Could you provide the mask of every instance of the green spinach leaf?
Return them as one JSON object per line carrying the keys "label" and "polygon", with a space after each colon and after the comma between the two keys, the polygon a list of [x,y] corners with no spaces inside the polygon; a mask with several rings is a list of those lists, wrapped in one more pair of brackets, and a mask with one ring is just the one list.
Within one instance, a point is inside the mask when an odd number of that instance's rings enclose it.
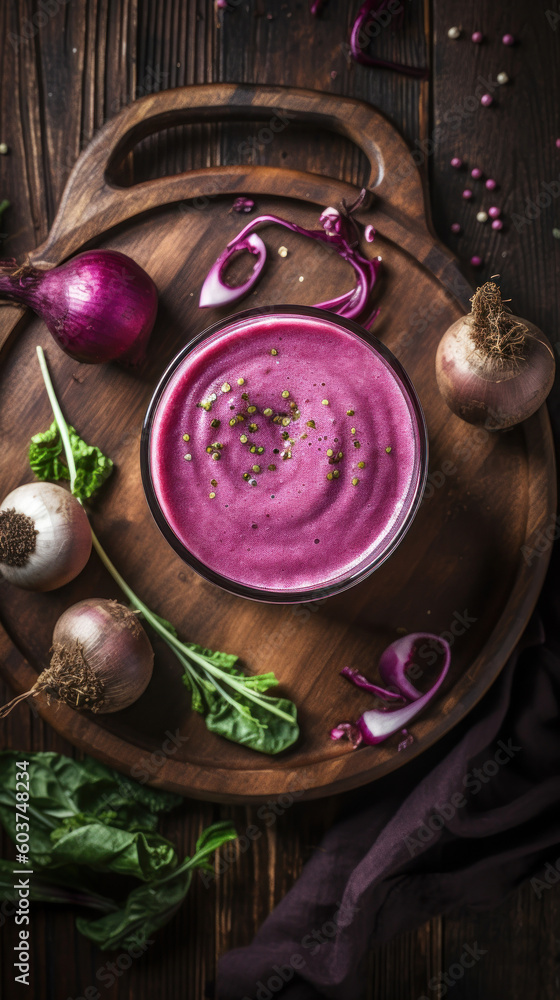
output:
{"label": "green spinach leaf", "polygon": [[94,818],[78,814],[62,823],[51,835],[51,849],[47,854],[35,856],[38,863],[46,867],[73,864],[85,864],[97,871],[110,872],[137,877],[145,881],[152,879],[160,872],[177,866],[177,858],[175,850],[169,842],[155,832],[130,832],[110,825]]}
{"label": "green spinach leaf", "polygon": [[84,863],[97,870],[132,874],[144,879],[153,877],[158,871],[176,865],[176,856],[173,847],[155,832],[159,812],[171,809],[182,801],[180,797],[153,789],[146,788],[89,757],[80,762],[55,753],[7,751],[0,752],[0,820],[14,843],[16,836],[16,765],[23,758],[29,761],[30,800],[22,812],[29,817],[30,832],[30,854],[34,863],[44,866],[54,866]]}
{"label": "green spinach leaf", "polygon": [[226,842],[236,838],[235,828],[228,822],[219,822],[208,828],[197,841],[196,850],[192,858],[187,858],[175,872],[134,889],[119,910],[96,919],[78,918],[77,929],[102,949],[128,948],[144,944],[154,933],[171,919],[186,897],[191,883],[193,870],[197,868],[209,869],[208,856]]}
{"label": "green spinach leaf", "polygon": [[[216,823],[202,833],[197,842],[194,857],[185,859],[179,866],[174,846],[154,830],[158,815],[184,801],[178,796],[143,786],[89,758],[79,762],[54,753],[7,750],[0,752],[0,820],[15,844],[16,822],[28,822],[33,873],[30,877],[31,900],[64,903],[99,911],[104,915],[96,918],[78,917],[77,928],[101,948],[125,948],[143,942],[170,920],[187,894],[195,867],[211,870],[210,857],[223,843],[236,838],[235,828],[228,822]],[[14,862],[0,860],[0,897],[11,903],[14,899]],[[17,763],[29,761],[30,792],[29,801],[15,799]],[[100,872],[110,873],[116,899],[107,898],[96,891]],[[119,876],[132,876],[141,881],[130,891],[130,878],[120,880]]]}

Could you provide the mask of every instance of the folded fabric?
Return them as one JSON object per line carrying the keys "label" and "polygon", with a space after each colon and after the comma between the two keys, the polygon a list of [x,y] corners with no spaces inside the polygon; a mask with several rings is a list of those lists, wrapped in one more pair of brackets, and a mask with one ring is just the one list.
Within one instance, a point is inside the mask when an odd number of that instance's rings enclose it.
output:
{"label": "folded fabric", "polygon": [[[361,801],[369,804],[335,825],[327,834],[298,881],[266,921],[250,945],[225,954],[219,963],[217,993],[219,1000],[315,1000],[330,998],[360,1000],[364,992],[368,949],[432,917],[463,905],[481,909],[497,905],[508,892],[533,875],[543,881],[560,853],[560,725],[560,553],[555,550],[539,606],[519,646],[488,693],[464,721],[434,747],[393,774],[362,790]],[[466,965],[478,958],[465,955]]]}

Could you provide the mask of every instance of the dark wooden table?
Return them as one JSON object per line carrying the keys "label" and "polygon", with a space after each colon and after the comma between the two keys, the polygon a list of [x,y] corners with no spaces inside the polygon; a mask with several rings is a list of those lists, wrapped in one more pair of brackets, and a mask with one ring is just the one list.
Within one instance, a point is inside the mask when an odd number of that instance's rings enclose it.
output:
{"label": "dark wooden table", "polygon": [[[555,291],[560,251],[552,229],[560,225],[560,199],[543,196],[543,184],[560,178],[558,111],[560,21],[558,0],[518,0],[491,5],[480,0],[402,0],[403,28],[397,15],[375,40],[376,52],[399,61],[430,65],[430,79],[423,83],[389,72],[360,67],[348,60],[346,41],[357,3],[329,0],[320,19],[311,18],[306,0],[245,0],[218,17],[210,0],[6,0],[0,6],[2,41],[0,139],[9,145],[9,155],[0,157],[0,195],[13,203],[0,228],[9,233],[2,255],[15,257],[45,239],[72,164],[98,128],[125,104],[146,93],[185,84],[218,81],[286,84],[367,99],[389,115],[415,149],[430,193],[435,231],[461,258],[472,281],[501,272],[503,292],[514,297],[515,311],[535,321],[555,343],[560,307]],[[187,802],[163,830],[187,854],[203,826],[220,817],[232,817],[240,831],[259,821],[264,833],[209,889],[197,880],[183,909],[143,957],[101,992],[109,1000],[152,998],[200,1000],[211,993],[217,955],[246,943],[295,879],[347,799],[343,797],[287,808],[272,825],[263,824],[253,810]],[[455,913],[399,937],[372,954],[367,996],[381,1000],[435,996],[428,980],[455,962],[465,944],[477,942],[488,954],[452,989],[453,1000],[553,1000],[559,994],[558,947],[559,889],[537,896],[526,883],[494,912],[474,916],[458,907]],[[345,141],[287,130],[271,143],[258,141],[258,124],[180,128],[145,141],[130,165],[137,179],[238,160],[323,170],[348,181],[359,182],[364,166],[359,153]],[[33,927],[34,989],[13,986],[13,922],[1,923],[0,996],[60,1000],[81,996],[110,956],[95,951],[74,929],[73,913],[35,907]],[[455,154],[499,181],[494,201],[502,207],[506,224],[500,234],[477,222],[461,198],[467,175],[448,166]],[[22,705],[1,725],[0,746],[75,752]],[[493,89],[494,106],[481,109],[476,96]],[[467,263],[474,253],[484,257],[484,268],[476,274]],[[452,221],[462,222],[465,234],[457,239],[449,231]],[[500,42],[504,32],[512,32],[518,41],[511,49]],[[447,39],[452,23],[464,28],[459,41]],[[495,86],[499,71],[508,72],[510,84]],[[469,39],[476,28],[486,35],[480,46]],[[9,699],[7,687],[0,683],[0,703]]]}

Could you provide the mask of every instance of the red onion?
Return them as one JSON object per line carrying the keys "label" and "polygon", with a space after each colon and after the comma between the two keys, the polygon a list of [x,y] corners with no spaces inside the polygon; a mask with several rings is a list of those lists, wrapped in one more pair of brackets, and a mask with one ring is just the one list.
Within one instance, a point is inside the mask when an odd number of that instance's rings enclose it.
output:
{"label": "red onion", "polygon": [[[200,308],[216,307],[232,304],[248,294],[260,277],[266,260],[266,245],[254,231],[257,227],[268,224],[276,224],[333,248],[340,256],[352,266],[356,276],[356,287],[336,298],[318,303],[315,307],[328,310],[367,326],[371,324],[378,313],[378,309],[372,306],[371,297],[381,265],[381,257],[369,260],[361,255],[358,250],[359,230],[351,214],[361,206],[367,193],[364,188],[354,204],[341,210],[330,207],[324,210],[320,217],[321,230],[310,230],[273,215],[260,216],[251,221],[227,246],[210,270],[202,286],[199,303]],[[258,256],[250,277],[239,286],[233,287],[225,283],[225,271],[234,254],[244,250]],[[368,236],[371,242],[375,232],[369,227]]]}
{"label": "red onion", "polygon": [[[364,41],[369,35],[369,27],[390,4],[390,0],[366,0],[358,12],[351,31],[350,47],[353,58],[360,64],[373,67],[391,69],[410,76],[426,80],[428,76],[428,69],[421,67],[415,67],[381,59],[367,55],[363,51]],[[401,19],[404,9],[401,5],[397,12]],[[389,11],[388,17],[395,16]]]}
{"label": "red onion", "polygon": [[499,430],[513,426],[533,414],[546,399],[554,381],[555,365],[553,350],[544,334],[534,325],[511,314],[503,304],[498,286],[493,282],[486,282],[472,298],[472,313],[456,321],[444,334],[436,353],[436,373],[439,390],[451,410],[468,423],[484,425],[487,430]]}
{"label": "red onion", "polygon": [[[361,743],[376,745],[405,727],[428,703],[442,684],[447,674],[450,663],[450,647],[448,642],[439,636],[426,633],[412,633],[392,643],[384,652],[379,662],[379,671],[384,681],[392,685],[408,703],[394,710],[374,709],[364,712],[355,723],[342,723],[331,730],[331,739],[336,740],[347,737],[356,749]],[[411,683],[406,676],[406,669],[413,665],[419,646],[428,642],[437,644],[442,651],[444,661],[438,678],[425,694],[421,694]],[[383,698],[396,696],[394,692],[390,692],[368,682],[357,672],[345,668],[341,673],[358,686],[369,690]]]}
{"label": "red onion", "polygon": [[17,268],[0,264],[0,297],[19,302],[33,309],[44,321],[59,346],[72,358],[82,363],[100,363],[116,360],[135,365],[144,359],[148,340],[154,324],[157,310],[157,291],[154,283],[147,273],[129,257],[117,251],[93,250],[85,252],[50,270],[42,271],[27,265]]}
{"label": "red onion", "polygon": [[111,713],[122,710],[135,702],[145,690],[152,676],[154,656],[150,642],[135,613],[116,601],[103,599],[90,599],[79,602],[63,613],[54,628],[51,665],[41,673],[32,688],[14,699],[0,710],[0,718],[5,718],[16,704],[43,691],[48,700],[52,697],[77,709],[87,709],[96,713]]}

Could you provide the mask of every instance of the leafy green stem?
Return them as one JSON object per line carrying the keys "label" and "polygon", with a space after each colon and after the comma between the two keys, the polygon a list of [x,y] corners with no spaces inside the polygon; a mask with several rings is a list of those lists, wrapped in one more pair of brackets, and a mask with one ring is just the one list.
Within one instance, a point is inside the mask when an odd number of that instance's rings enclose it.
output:
{"label": "leafy green stem", "polygon": [[[185,683],[192,688],[194,705],[195,685],[197,690],[196,709],[205,714],[208,727],[231,739],[267,753],[276,753],[292,744],[298,736],[295,706],[289,701],[262,694],[265,689],[278,684],[273,674],[247,677],[233,668],[236,658],[210,652],[181,641],[170,624],[149,609],[128,585],[109,557],[92,528],[92,543],[101,561],[134,608],[139,611],[147,622],[176,655],[186,672]],[[56,395],[42,347],[37,346],[37,353],[45,386],[59,433],[66,460],[71,492],[83,503],[84,496],[76,484],[78,473],[70,435],[75,433],[66,422]],[[280,720],[274,724],[274,732],[266,733],[271,724],[270,715]],[[212,691],[222,699],[222,704],[218,705],[212,695]],[[224,707],[229,705],[229,717],[224,718]],[[256,714],[252,713],[250,705],[256,706]]]}
{"label": "leafy green stem", "polygon": [[[193,661],[214,678],[224,678],[224,672],[210,663],[207,659],[190,648],[173,635],[138,597],[127,584],[106,553],[92,529],[93,545],[105,566],[131,603],[143,616],[151,626],[176,654]],[[252,691],[244,681],[238,681],[233,675],[226,675],[228,685],[241,692],[248,698],[256,703],[263,704],[263,696]],[[293,721],[290,716],[272,704],[268,707],[268,711],[289,722]],[[228,696],[216,686],[238,711],[240,705]]]}
{"label": "leafy green stem", "polygon": [[59,404],[50,375],[42,347],[38,345],[36,348],[37,353],[42,375],[48,396],[63,444],[67,464],[70,476],[70,489],[73,494],[76,477],[76,466],[70,442],[67,424]]}

